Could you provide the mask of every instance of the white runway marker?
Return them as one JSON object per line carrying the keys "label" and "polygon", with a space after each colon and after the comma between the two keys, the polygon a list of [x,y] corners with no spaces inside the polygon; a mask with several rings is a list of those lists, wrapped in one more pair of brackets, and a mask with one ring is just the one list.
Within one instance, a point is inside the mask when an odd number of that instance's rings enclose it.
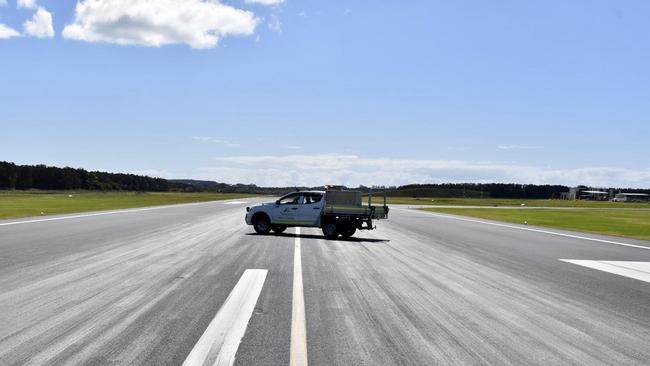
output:
{"label": "white runway marker", "polygon": [[222,366],[233,365],[238,347],[244,335],[250,318],[252,314],[264,284],[268,271],[259,269],[248,269],[244,273],[222,306],[184,362],[182,366],[215,365]]}
{"label": "white runway marker", "polygon": [[294,248],[293,290],[292,301],[291,343],[290,344],[290,366],[304,366],[308,365],[306,334],[306,327],[302,271],[301,256],[301,247],[300,228],[297,226]]}
{"label": "white runway marker", "polygon": [[586,260],[564,259],[560,259],[561,261],[610,273],[646,282],[650,282],[650,262],[626,261],[606,261]]}

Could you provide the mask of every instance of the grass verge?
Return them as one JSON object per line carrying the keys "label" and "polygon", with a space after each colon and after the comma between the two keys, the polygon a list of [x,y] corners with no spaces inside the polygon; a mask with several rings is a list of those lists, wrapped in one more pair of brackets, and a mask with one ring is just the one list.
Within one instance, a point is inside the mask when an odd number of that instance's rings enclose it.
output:
{"label": "grass verge", "polygon": [[35,216],[40,216],[42,211],[45,216],[49,215],[131,208],[187,203],[203,202],[251,197],[252,195],[223,193],[188,193],[166,192],[102,192],[20,191],[0,191],[0,219],[4,219]]}
{"label": "grass verge", "polygon": [[[622,202],[596,201],[589,201],[577,200],[573,201],[563,200],[537,199],[499,199],[487,198],[483,199],[477,198],[440,198],[430,197],[426,198],[422,197],[417,198],[411,197],[388,197],[388,204],[424,205],[441,206],[503,206],[514,207],[524,205],[530,207],[566,207],[589,208],[646,208],[650,209],[650,204],[646,203]],[[373,202],[379,203],[383,203],[383,197],[373,197]]]}
{"label": "grass verge", "polygon": [[495,209],[483,208],[479,209],[465,208],[425,208],[426,211],[473,217],[521,224],[525,222],[532,225],[571,230],[646,240],[650,240],[650,211],[638,210],[585,210],[521,209]]}

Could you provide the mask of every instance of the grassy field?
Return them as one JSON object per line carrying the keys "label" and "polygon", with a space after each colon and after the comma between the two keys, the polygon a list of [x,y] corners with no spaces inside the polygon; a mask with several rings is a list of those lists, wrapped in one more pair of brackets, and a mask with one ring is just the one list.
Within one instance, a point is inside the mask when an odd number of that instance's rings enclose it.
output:
{"label": "grassy field", "polygon": [[528,209],[452,208],[427,208],[422,210],[481,218],[516,223],[520,224],[526,222],[531,225],[579,231],[646,240],[650,240],[650,211],[638,210],[579,210]]}
{"label": "grassy field", "polygon": [[64,192],[34,191],[0,191],[0,219],[36,216],[40,216],[42,211],[45,216],[50,215],[71,213],[129,208],[221,200],[245,198],[251,196],[243,194],[213,193],[191,193],[157,192],[142,193],[132,192]]}
{"label": "grassy field", "polygon": [[[578,200],[574,201],[560,200],[536,199],[499,199],[487,198],[483,199],[475,198],[423,198],[401,197],[388,197],[388,204],[424,205],[463,206],[520,206],[524,204],[529,207],[573,207],[596,208],[646,208],[650,209],[650,203],[641,203],[586,201],[582,201]],[[383,203],[383,197],[373,197],[373,202],[378,203]]]}

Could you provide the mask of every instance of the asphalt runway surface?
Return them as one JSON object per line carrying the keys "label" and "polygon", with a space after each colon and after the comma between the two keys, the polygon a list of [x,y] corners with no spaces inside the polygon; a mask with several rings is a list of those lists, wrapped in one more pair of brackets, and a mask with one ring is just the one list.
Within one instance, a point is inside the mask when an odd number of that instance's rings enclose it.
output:
{"label": "asphalt runway surface", "polygon": [[326,240],[317,228],[290,229],[282,235],[259,236],[244,221],[244,208],[260,200],[252,199],[244,201],[216,202],[94,214],[0,221],[0,365],[119,364],[167,365],[220,364],[251,365],[417,365],[451,364],[537,365],[648,365],[650,354],[650,242],[639,241],[469,219],[393,207],[389,220],[377,222],[378,230],[359,232],[351,240]]}

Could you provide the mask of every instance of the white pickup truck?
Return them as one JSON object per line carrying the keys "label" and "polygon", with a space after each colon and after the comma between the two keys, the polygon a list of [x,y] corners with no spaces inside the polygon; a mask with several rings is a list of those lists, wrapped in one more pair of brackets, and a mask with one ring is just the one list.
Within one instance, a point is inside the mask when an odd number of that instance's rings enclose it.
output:
{"label": "white pickup truck", "polygon": [[299,191],[287,194],[274,202],[264,203],[246,208],[247,212],[245,218],[246,223],[253,226],[257,234],[268,234],[271,230],[278,234],[282,233],[289,227],[317,227],[322,229],[324,235],[328,238],[335,238],[340,235],[347,238],[355,234],[356,230],[374,230],[373,220],[388,219],[388,209],[385,196],[383,206],[372,206],[372,193],[367,205],[362,204],[362,193],[357,191],[327,190],[329,191]]}

